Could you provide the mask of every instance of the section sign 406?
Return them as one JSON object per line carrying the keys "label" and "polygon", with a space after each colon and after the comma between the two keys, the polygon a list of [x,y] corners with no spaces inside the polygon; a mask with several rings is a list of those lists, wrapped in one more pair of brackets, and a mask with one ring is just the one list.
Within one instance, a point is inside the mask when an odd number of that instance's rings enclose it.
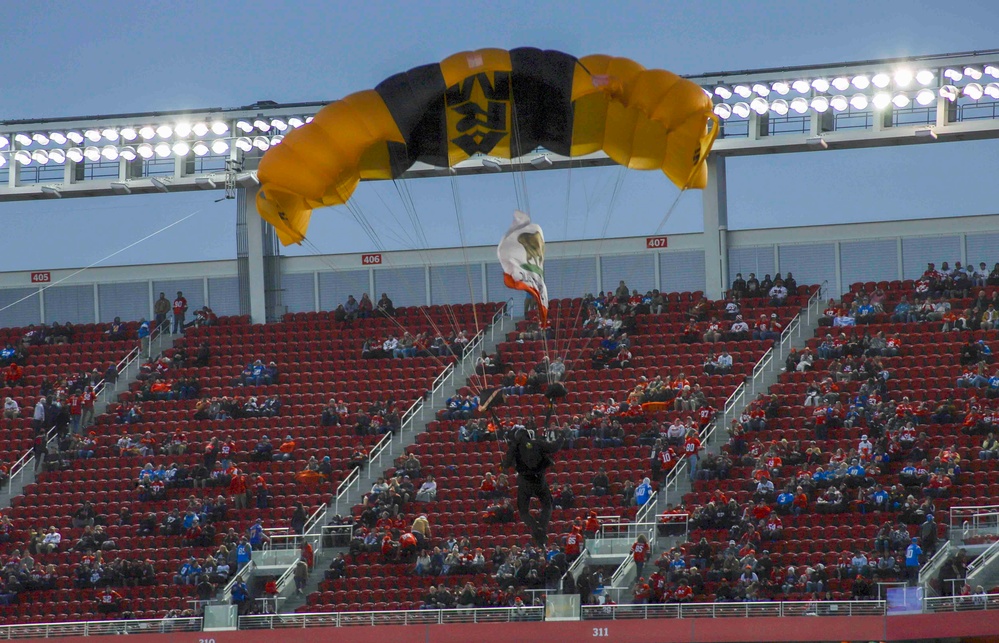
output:
{"label": "section sign 406", "polygon": [[362,265],[378,265],[382,263],[382,254],[378,253],[379,254],[363,254],[361,258],[362,262]]}

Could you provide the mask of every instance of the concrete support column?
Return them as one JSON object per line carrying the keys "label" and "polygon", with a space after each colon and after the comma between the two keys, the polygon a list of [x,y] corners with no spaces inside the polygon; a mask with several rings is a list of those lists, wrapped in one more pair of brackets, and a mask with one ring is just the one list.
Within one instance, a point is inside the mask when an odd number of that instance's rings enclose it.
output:
{"label": "concrete support column", "polygon": [[727,261],[723,261],[723,257],[727,257],[727,238],[723,231],[727,229],[727,190],[725,157],[713,153],[707,158],[708,183],[703,192],[702,200],[703,206],[703,228],[705,267],[705,295],[710,299],[720,299],[727,289],[727,274],[722,270]]}

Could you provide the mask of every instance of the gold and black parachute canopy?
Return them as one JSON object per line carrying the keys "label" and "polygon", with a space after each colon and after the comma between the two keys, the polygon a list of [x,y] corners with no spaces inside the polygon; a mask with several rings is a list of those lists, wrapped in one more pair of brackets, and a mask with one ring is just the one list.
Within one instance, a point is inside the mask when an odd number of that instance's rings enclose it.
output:
{"label": "gold and black parachute canopy", "polygon": [[719,128],[710,99],[698,85],[664,70],[648,70],[632,60],[597,54],[580,58],[556,51],[519,47],[511,50],[485,49],[455,54],[438,64],[424,65],[390,77],[373,89],[357,92],[324,107],[312,122],[293,131],[262,157],[258,173],[261,184],[256,203],[261,216],[274,225],[284,245],[304,240],[313,208],[347,203],[361,179],[393,179],[419,161],[444,169],[478,154],[513,159],[541,147],[561,156],[580,156],[603,150],[614,162],[632,169],[661,170],[678,188],[704,188],[708,176],[704,163]]}

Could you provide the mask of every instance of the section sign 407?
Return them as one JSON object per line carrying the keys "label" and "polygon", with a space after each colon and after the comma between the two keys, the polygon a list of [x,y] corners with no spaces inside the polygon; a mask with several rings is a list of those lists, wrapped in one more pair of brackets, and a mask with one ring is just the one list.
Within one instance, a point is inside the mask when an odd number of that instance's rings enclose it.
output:
{"label": "section sign 407", "polygon": [[654,236],[652,237],[647,237],[646,242],[646,247],[649,249],[655,249],[666,248],[668,245],[668,236]]}

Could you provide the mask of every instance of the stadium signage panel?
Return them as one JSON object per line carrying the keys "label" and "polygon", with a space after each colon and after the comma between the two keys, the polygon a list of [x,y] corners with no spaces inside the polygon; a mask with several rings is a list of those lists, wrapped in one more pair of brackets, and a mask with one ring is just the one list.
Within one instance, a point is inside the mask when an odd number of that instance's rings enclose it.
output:
{"label": "stadium signage panel", "polygon": [[32,272],[30,276],[31,283],[51,283],[51,271],[40,271],[38,272]]}
{"label": "stadium signage panel", "polygon": [[380,265],[382,262],[382,253],[376,253],[374,254],[363,254],[361,258],[362,265]]}
{"label": "stadium signage panel", "polygon": [[666,248],[668,245],[668,236],[653,236],[646,238],[646,245],[647,249],[657,249]]}

